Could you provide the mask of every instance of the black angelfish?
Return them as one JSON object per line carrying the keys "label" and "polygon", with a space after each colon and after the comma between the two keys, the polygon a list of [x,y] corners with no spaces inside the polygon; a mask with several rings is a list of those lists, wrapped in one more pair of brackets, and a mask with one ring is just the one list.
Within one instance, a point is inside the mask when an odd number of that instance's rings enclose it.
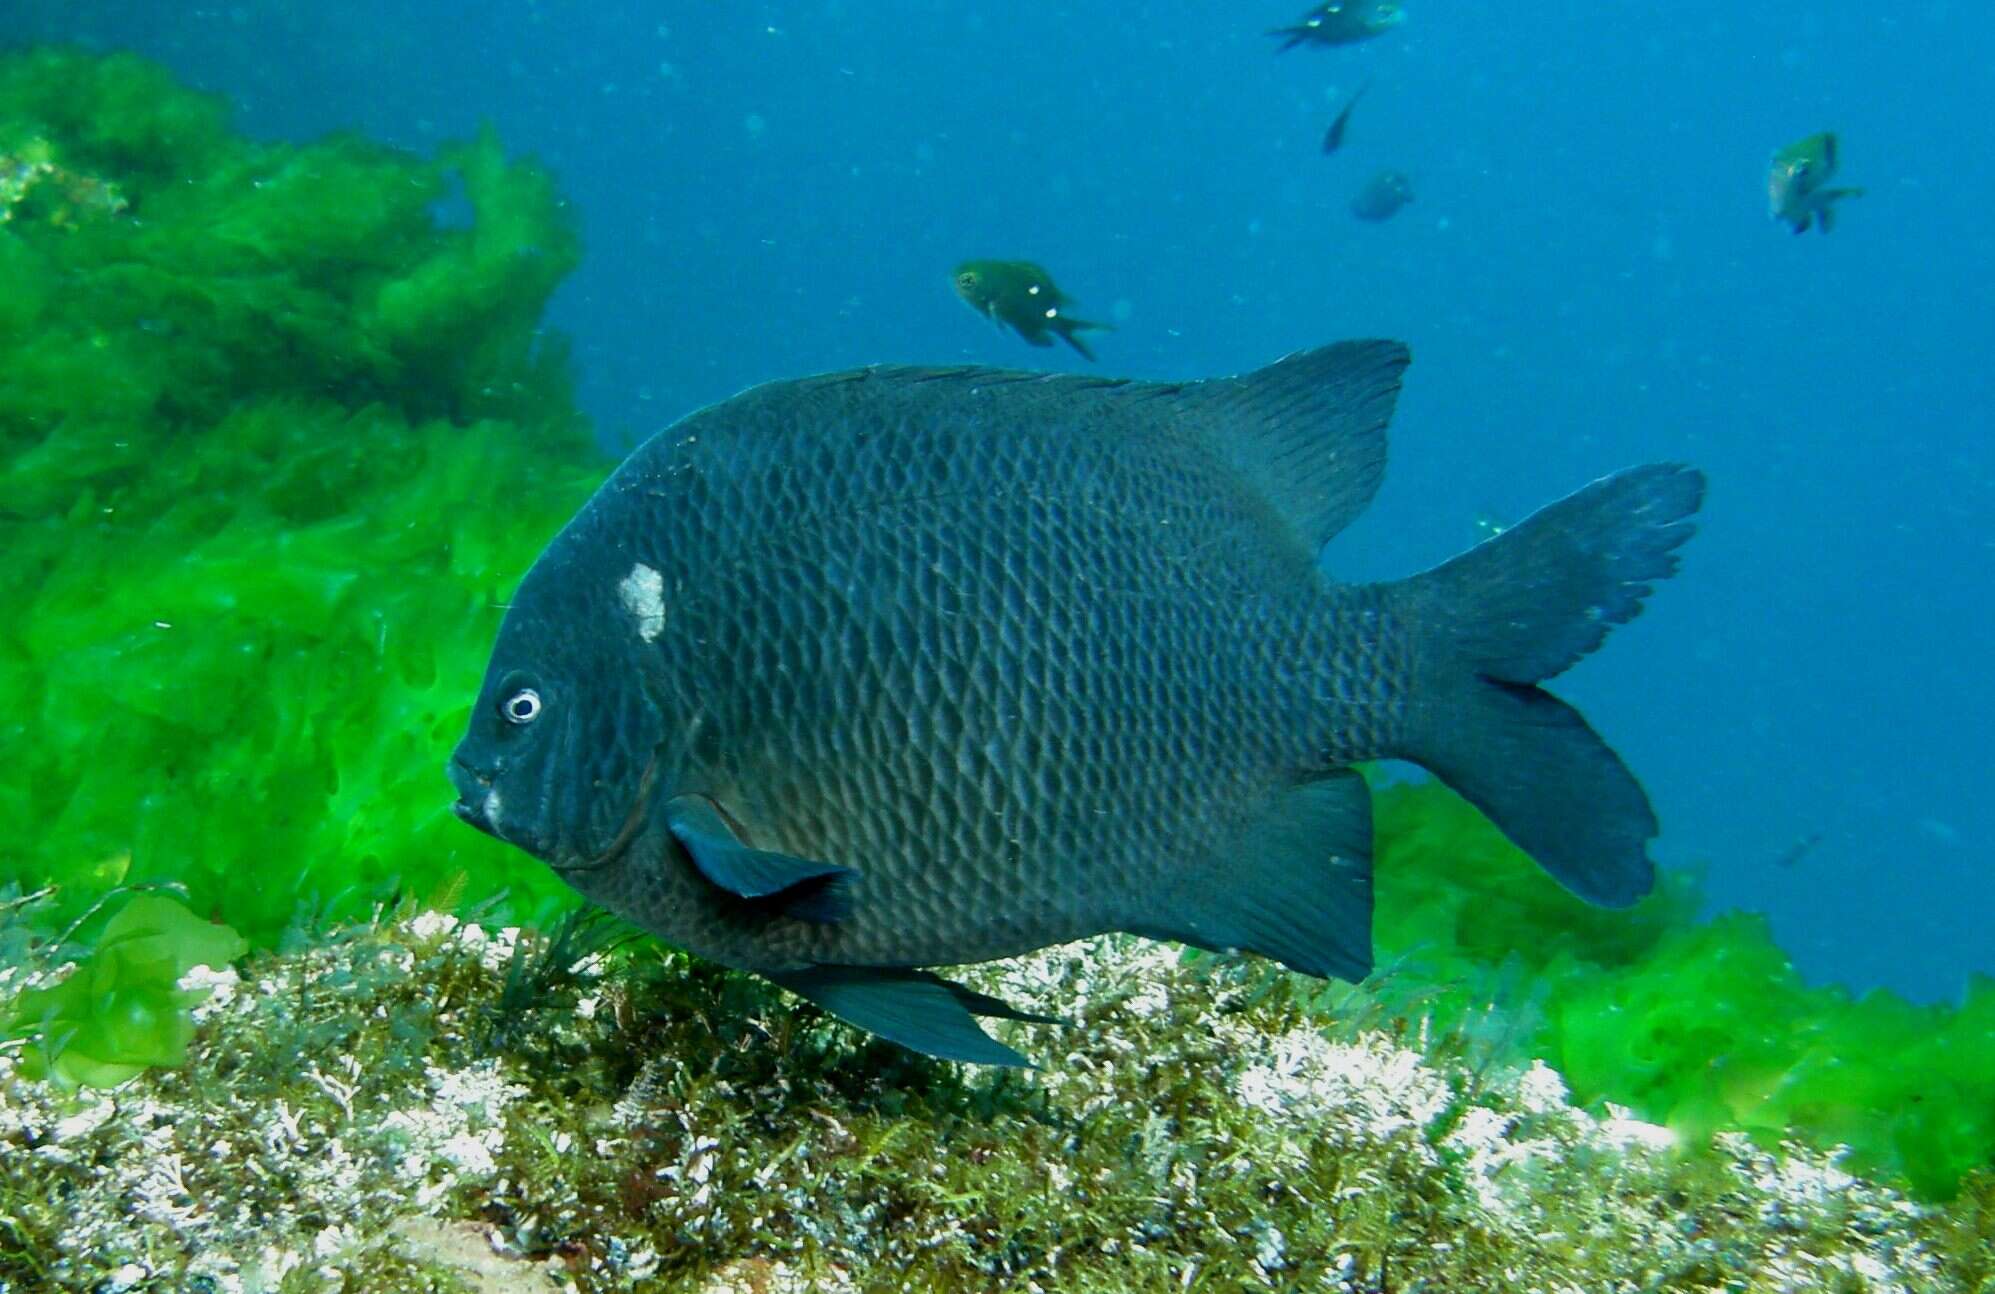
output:
{"label": "black angelfish", "polygon": [[1633,776],[1576,712],[1537,686],[1595,648],[1674,567],[1704,484],[1693,469],[1652,464],[1602,479],[1424,575],[1375,585],[1337,585],[1318,570],[1316,552],[1372,499],[1407,351],[1375,340],[1304,351],[1244,377],[1181,383],[1111,381],[981,369],[878,368],[767,384],[687,417],[637,449],[535,562],[507,611],[468,731],[448,766],[462,818],[544,860],[587,897],[703,957],[766,976],[862,1027],[934,1056],[1022,1064],[974,1019],[1019,1013],[921,968],[994,959],[1109,930],[1260,953],[1312,975],[1360,978],[1372,967],[1370,799],[1352,763],[1393,756],[1420,762],[1466,795],[1570,890],[1599,904],[1628,905],[1652,888],[1653,812]]}

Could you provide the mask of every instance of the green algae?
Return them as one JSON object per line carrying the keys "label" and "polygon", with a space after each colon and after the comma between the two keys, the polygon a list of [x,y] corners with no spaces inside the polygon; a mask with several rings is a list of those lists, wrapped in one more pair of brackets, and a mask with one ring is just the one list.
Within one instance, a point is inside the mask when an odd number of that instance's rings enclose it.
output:
{"label": "green algae", "polygon": [[94,939],[88,952],[64,977],[46,987],[30,986],[14,995],[0,1011],[0,1040],[25,1045],[19,1072],[29,1079],[48,1078],[63,1086],[116,1087],[150,1067],[183,1065],[194,1029],[189,1009],[207,999],[206,990],[182,988],[182,980],[196,967],[224,967],[247,952],[247,943],[230,928],[200,920],[176,899],[162,894],[137,894],[121,904]]}
{"label": "green algae", "polygon": [[1858,1170],[1904,1176],[1923,1197],[1946,1198],[1968,1171],[1995,1167],[1995,980],[1974,976],[1960,1005],[1914,1005],[1883,989],[1856,998],[1842,987],[1805,985],[1758,916],[1735,913],[1697,920],[1698,897],[1690,876],[1665,874],[1659,892],[1628,913],[1596,910],[1566,894],[1467,804],[1436,785],[1387,786],[1378,796],[1377,937],[1382,956],[1417,993],[1419,1011],[1452,1028],[1494,1002],[1516,1025],[1496,1049],[1508,1060],[1539,1056],[1564,1076],[1583,1100],[1613,1100],[1700,1141],[1719,1129],[1743,1130],[1773,1141],[1792,1136],[1823,1148],[1846,1145]]}
{"label": "green algae", "polygon": [[562,893],[545,869],[450,820],[440,762],[463,718],[509,586],[606,470],[571,402],[564,349],[537,328],[545,299],[580,256],[574,220],[539,167],[506,158],[490,134],[422,158],[345,136],[301,145],[252,142],[230,131],[222,107],[137,58],[45,50],[0,58],[0,154],[40,156],[63,173],[115,186],[126,206],[55,220],[30,196],[9,207],[0,231],[0,537],[0,593],[15,610],[0,627],[0,688],[21,701],[0,722],[0,881],[60,885],[65,918],[93,900],[106,860],[129,858],[129,879],[183,884],[192,906],[267,946],[302,917],[357,916],[400,883],[422,890],[461,870],[532,911]]}

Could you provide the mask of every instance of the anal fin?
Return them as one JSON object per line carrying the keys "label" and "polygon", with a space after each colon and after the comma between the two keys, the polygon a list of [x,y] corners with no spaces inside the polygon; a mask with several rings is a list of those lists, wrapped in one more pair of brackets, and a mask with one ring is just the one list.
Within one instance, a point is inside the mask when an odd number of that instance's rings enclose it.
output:
{"label": "anal fin", "polygon": [[1173,939],[1214,951],[1245,950],[1271,957],[1300,972],[1357,981],[1371,972],[1372,832],[1369,790],[1358,773],[1344,770],[1280,791],[1233,844],[1230,857],[1186,879],[1164,902],[1164,912],[1129,928],[1145,937]]}
{"label": "anal fin", "polygon": [[976,1016],[1005,1018],[1036,1023],[1062,1023],[1055,1019],[1018,1010],[997,999],[948,981],[928,971],[908,968],[821,965],[794,972],[770,973],[765,977],[853,1025],[920,1053],[943,1059],[984,1064],[1031,1067],[1025,1056],[991,1038],[977,1025]]}

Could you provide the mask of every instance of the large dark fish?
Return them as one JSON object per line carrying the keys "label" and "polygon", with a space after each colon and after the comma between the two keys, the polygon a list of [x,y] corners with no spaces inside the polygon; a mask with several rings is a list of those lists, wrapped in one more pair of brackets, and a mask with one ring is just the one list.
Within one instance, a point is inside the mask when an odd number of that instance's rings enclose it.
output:
{"label": "large dark fish", "polygon": [[1392,756],[1420,762],[1461,791],[1567,887],[1597,904],[1628,905],[1651,889],[1654,816],[1636,780],[1575,711],[1536,686],[1592,650],[1672,568],[1703,490],[1700,474],[1676,465],[1645,466],[1603,479],[1423,576],[1375,585],[1335,585],[1316,566],[1317,551],[1373,497],[1407,350],[1378,340],[1305,351],[1245,377],[1148,384],[978,369],[880,368],[767,384],[690,416],[637,449],[530,569],[504,619],[468,732],[449,764],[462,818],[542,858],[587,897],[701,956],[767,976],[859,1026],[938,1057],[1022,1064],[974,1022],[1016,1011],[919,968],[982,961],[1111,930],[1263,954],[1312,975],[1360,978],[1371,968],[1370,801],[1353,762]]}

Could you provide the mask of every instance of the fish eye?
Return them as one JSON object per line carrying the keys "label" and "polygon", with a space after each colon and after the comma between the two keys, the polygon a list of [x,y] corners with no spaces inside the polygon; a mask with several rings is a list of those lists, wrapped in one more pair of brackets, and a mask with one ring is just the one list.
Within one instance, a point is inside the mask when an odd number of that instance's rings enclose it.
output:
{"label": "fish eye", "polygon": [[956,280],[959,288],[969,288],[974,286],[977,280],[976,275],[972,272],[965,272],[958,275]]}
{"label": "fish eye", "polygon": [[501,702],[499,708],[501,716],[509,723],[520,726],[531,724],[543,710],[543,703],[539,693],[531,687],[522,687],[513,692]]}

